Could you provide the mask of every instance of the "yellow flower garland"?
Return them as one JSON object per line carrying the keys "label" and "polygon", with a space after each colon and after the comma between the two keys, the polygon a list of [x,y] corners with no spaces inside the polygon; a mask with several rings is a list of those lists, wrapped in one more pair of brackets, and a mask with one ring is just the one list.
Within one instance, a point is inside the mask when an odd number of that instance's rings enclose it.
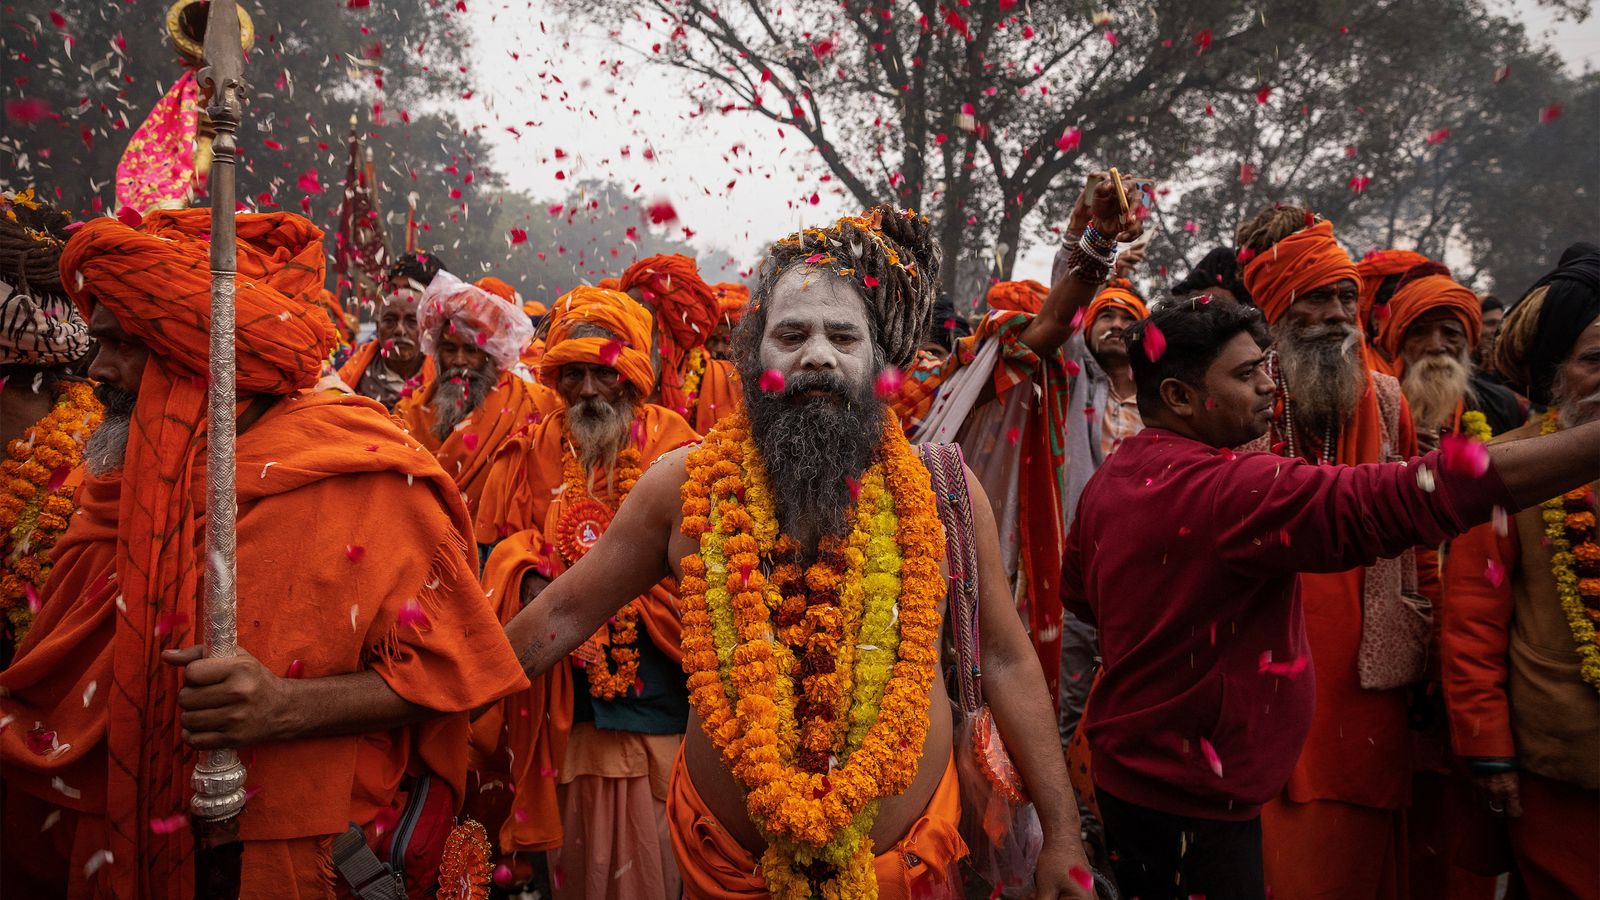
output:
{"label": "yellow flower garland", "polygon": [[1463,413],[1461,417],[1461,427],[1462,433],[1481,442],[1486,442],[1493,437],[1493,432],[1487,421],[1485,414],[1477,410],[1470,410]]}
{"label": "yellow flower garland", "polygon": [[[877,896],[869,832],[880,798],[905,792],[916,771],[902,763],[907,753],[919,753],[928,729],[928,696],[938,664],[943,536],[926,470],[891,416],[884,426],[880,461],[863,476],[851,535],[831,548],[844,557],[842,573],[815,566],[802,576],[788,540],[779,534],[770,490],[742,413],[721,421],[687,462],[683,531],[700,544],[701,553],[683,559],[684,661],[692,703],[734,778],[745,788],[747,812],[770,844],[760,864],[769,888],[779,898]],[[803,671],[794,650],[806,655],[835,641],[841,652],[833,672]],[[824,745],[833,751],[826,772],[810,771],[800,760],[816,761],[805,752]],[[812,602],[796,617],[797,585]],[[804,726],[797,714],[797,686],[809,715]],[[830,706],[842,711],[829,723],[824,711]]]}
{"label": "yellow flower garland", "polygon": [[709,353],[702,347],[694,347],[686,357],[684,374],[681,388],[687,403],[692,405],[697,395],[705,371],[711,358]]}
{"label": "yellow flower garland", "polygon": [[11,623],[16,643],[20,643],[34,615],[27,594],[40,595],[51,570],[51,548],[66,529],[73,512],[72,491],[64,486],[50,487],[51,483],[82,463],[84,442],[101,421],[102,409],[87,382],[67,382],[49,413],[7,447],[7,458],[0,462],[0,606]]}
{"label": "yellow flower garland", "polygon": [[[1542,515],[1551,552],[1551,569],[1560,603],[1574,638],[1580,658],[1581,677],[1592,687],[1600,691],[1600,645],[1597,641],[1596,610],[1600,610],[1600,578],[1580,579],[1574,567],[1578,564],[1591,565],[1600,558],[1600,547],[1596,547],[1596,526],[1592,496],[1587,488],[1581,488],[1545,501],[1542,505]],[[1559,428],[1556,410],[1546,412],[1541,425],[1541,435],[1553,434]],[[1569,512],[1569,504],[1578,508]]]}

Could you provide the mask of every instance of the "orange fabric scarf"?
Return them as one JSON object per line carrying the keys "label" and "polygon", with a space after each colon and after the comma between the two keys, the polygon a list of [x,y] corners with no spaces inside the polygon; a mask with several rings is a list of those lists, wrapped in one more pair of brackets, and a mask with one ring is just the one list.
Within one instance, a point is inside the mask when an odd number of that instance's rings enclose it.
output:
{"label": "orange fabric scarf", "polygon": [[1023,281],[1002,281],[991,286],[987,292],[986,299],[989,306],[995,309],[1036,314],[1041,310],[1050,288],[1034,279]]}
{"label": "orange fabric scarf", "polygon": [[1388,305],[1391,313],[1382,324],[1377,343],[1390,360],[1393,373],[1397,376],[1404,374],[1405,362],[1401,351],[1407,330],[1425,314],[1436,309],[1446,309],[1460,321],[1467,333],[1467,347],[1476,347],[1481,333],[1481,312],[1480,301],[1475,293],[1445,275],[1430,275],[1405,282],[1393,295]]}
{"label": "orange fabric scarf", "polygon": [[1360,291],[1358,309],[1360,324],[1365,333],[1372,333],[1374,325],[1374,316],[1378,318],[1377,326],[1382,328],[1382,321],[1390,312],[1386,310],[1380,313],[1376,305],[1376,296],[1383,282],[1389,277],[1402,274],[1416,266],[1430,261],[1427,257],[1413,251],[1391,249],[1377,250],[1367,254],[1357,265]]}
{"label": "orange fabric scarf", "polygon": [[1297,297],[1325,285],[1343,280],[1359,283],[1359,275],[1355,264],[1334,238],[1332,223],[1321,221],[1284,238],[1246,263],[1243,274],[1245,287],[1270,324],[1274,324],[1282,318]]}

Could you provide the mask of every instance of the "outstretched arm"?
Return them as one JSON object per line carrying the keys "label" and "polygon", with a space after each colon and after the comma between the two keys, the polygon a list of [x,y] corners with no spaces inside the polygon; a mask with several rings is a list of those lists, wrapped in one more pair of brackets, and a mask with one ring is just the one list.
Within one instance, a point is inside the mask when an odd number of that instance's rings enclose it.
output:
{"label": "outstretched arm", "polygon": [[668,547],[681,502],[679,492],[685,477],[686,448],[660,458],[639,480],[600,540],[580,561],[540,591],[506,626],[506,634],[529,676],[540,675],[582,643],[627,602],[644,593],[670,574]]}
{"label": "outstretched arm", "polygon": [[975,474],[965,471],[972,503],[979,572],[979,628],[981,663],[985,683],[1000,688],[984,694],[1029,796],[1037,808],[1044,832],[1044,843],[1035,877],[1039,898],[1091,898],[1081,881],[1091,869],[1081,842],[1078,814],[1043,673],[1011,597],[1004,571],[995,520],[988,499]]}
{"label": "outstretched arm", "polygon": [[[1065,344],[1074,331],[1073,321],[1092,299],[1103,285],[1099,282],[1084,280],[1062,265],[1060,275],[1052,274],[1053,284],[1039,313],[1020,334],[1020,340],[1042,358],[1051,356]],[[1091,221],[1097,230],[1125,242],[1135,239],[1142,231],[1142,225],[1132,211],[1124,218],[1113,184],[1105,172],[1090,173],[1090,179],[1102,177],[1092,196],[1088,196],[1087,187],[1078,197],[1068,229],[1068,235],[1079,235]],[[1125,190],[1133,192],[1133,183],[1123,176]],[[1057,257],[1065,255],[1065,249]]]}

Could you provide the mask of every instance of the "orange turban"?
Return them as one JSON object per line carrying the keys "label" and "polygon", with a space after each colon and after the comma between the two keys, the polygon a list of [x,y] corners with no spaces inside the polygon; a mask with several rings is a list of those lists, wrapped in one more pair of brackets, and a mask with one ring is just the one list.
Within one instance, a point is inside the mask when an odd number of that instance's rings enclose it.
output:
{"label": "orange turban", "polygon": [[622,291],[621,283],[621,279],[617,277],[607,277],[599,280],[596,286],[603,289],[618,291]]}
{"label": "orange turban", "polygon": [[1379,346],[1398,368],[1403,370],[1404,362],[1401,352],[1407,330],[1425,314],[1435,309],[1445,309],[1457,317],[1466,330],[1468,348],[1476,347],[1481,333],[1481,304],[1476,294],[1444,274],[1431,274],[1403,282],[1393,295],[1389,303],[1391,314],[1383,325],[1378,340]]}
{"label": "orange turban", "polygon": [[[201,209],[150,212],[136,231],[109,217],[90,221],[70,238],[59,263],[64,285],[86,321],[97,304],[107,305],[127,332],[145,344],[176,374],[205,376],[209,368],[210,289],[210,210]],[[235,291],[238,351],[237,380],[240,393],[285,394],[314,385],[334,341],[333,324],[318,303],[326,266],[321,231],[299,216],[285,213],[237,215],[237,275]]]}
{"label": "orange turban", "polygon": [[1359,275],[1355,264],[1334,238],[1332,224],[1325,220],[1287,236],[1246,263],[1243,274],[1245,287],[1270,324],[1275,324],[1289,309],[1295,298],[1328,284],[1344,280],[1359,284]]}
{"label": "orange turban", "polygon": [[1390,277],[1403,274],[1418,265],[1432,261],[1426,257],[1413,251],[1390,249],[1376,250],[1367,254],[1357,265],[1360,291],[1358,309],[1361,327],[1370,333],[1377,295],[1383,282]]}
{"label": "orange turban", "polygon": [[1005,281],[999,282],[990,287],[986,296],[988,305],[994,309],[1038,314],[1050,290],[1047,286],[1035,280]]}
{"label": "orange turban", "polygon": [[486,276],[475,281],[473,285],[514,304],[520,304],[520,299],[518,293],[509,283],[492,276]]}
{"label": "orange turban", "polygon": [[720,314],[733,325],[738,325],[750,300],[750,290],[746,285],[738,283],[719,283],[714,286],[714,292],[718,301]]}
{"label": "orange turban", "polygon": [[679,254],[653,256],[637,261],[624,272],[619,285],[622,292],[641,291],[644,303],[653,309],[662,334],[662,350],[669,360],[674,371],[679,370],[688,351],[704,344],[711,334],[720,315],[720,307],[713,290],[701,277],[692,258]]}
{"label": "orange turban", "polygon": [[1122,308],[1134,316],[1135,320],[1142,320],[1149,317],[1149,310],[1144,301],[1131,291],[1125,288],[1113,286],[1103,289],[1086,308],[1081,322],[1086,333],[1100,313],[1110,308]]}
{"label": "orange turban", "polygon": [[[560,367],[569,363],[586,363],[613,367],[646,397],[654,390],[655,375],[650,356],[651,338],[651,317],[645,308],[622,292],[580,285],[556,301],[548,318],[544,354],[539,363],[540,383],[553,386],[558,380]],[[598,336],[574,337],[573,332],[578,325],[585,323],[600,327],[616,337],[611,339]]]}
{"label": "orange turban", "polygon": [[548,307],[544,304],[535,300],[530,300],[522,304],[523,313],[531,317],[541,317],[548,314]]}

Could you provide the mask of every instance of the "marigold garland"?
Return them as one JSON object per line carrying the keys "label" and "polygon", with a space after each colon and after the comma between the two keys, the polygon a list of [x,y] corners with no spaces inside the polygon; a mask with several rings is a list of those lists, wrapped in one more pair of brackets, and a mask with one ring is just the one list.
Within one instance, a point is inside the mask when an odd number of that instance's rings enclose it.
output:
{"label": "marigold garland", "polygon": [[697,397],[704,373],[712,356],[702,347],[694,347],[686,357],[685,368],[681,389],[684,395],[686,404],[692,406]]}
{"label": "marigold garland", "polygon": [[[1545,501],[1542,505],[1542,515],[1551,552],[1551,569],[1560,603],[1575,641],[1580,660],[1581,677],[1593,688],[1600,691],[1600,645],[1597,641],[1596,622],[1600,620],[1600,576],[1600,545],[1596,544],[1595,496],[1586,486]],[[1559,427],[1557,414],[1553,409],[1546,413],[1541,424],[1541,435],[1553,434]]]}
{"label": "marigold garland", "polygon": [[[563,442],[563,490],[560,496],[563,509],[556,525],[553,545],[568,565],[573,564],[591,548],[642,474],[640,449],[631,444],[620,451],[604,491],[597,493],[596,479],[583,468],[569,436]],[[590,654],[584,669],[590,695],[596,699],[615,700],[637,686],[639,665],[638,634],[639,602],[636,598],[621,609],[590,639],[591,645],[601,645],[599,652]],[[592,538],[581,533],[586,529],[594,531]],[[632,433],[640,433],[637,423]]]}
{"label": "marigold garland", "polygon": [[[683,559],[684,663],[692,703],[733,777],[745,788],[747,812],[769,843],[760,865],[771,892],[781,898],[877,896],[869,834],[879,799],[908,789],[917,767],[903,765],[907,752],[920,753],[928,727],[928,696],[938,664],[943,537],[927,472],[892,418],[887,416],[877,462],[862,478],[850,536],[818,547],[817,561],[802,571],[795,543],[778,532],[772,495],[742,413],[720,422],[687,461],[688,477],[683,488],[683,532],[698,541],[701,553]],[[820,663],[822,653],[835,651],[831,670]]]}
{"label": "marigold garland", "polygon": [[1475,410],[1468,410],[1461,415],[1461,427],[1462,433],[1481,442],[1486,442],[1493,437],[1493,432],[1487,421],[1485,414],[1481,411]]}
{"label": "marigold garland", "polygon": [[74,511],[71,489],[62,484],[66,474],[82,463],[84,442],[102,420],[102,409],[89,384],[82,382],[66,382],[50,412],[7,447],[7,458],[0,462],[0,606],[10,623],[16,644],[21,642],[32,620],[34,601],[29,599],[30,587],[35,597],[41,595],[52,565],[50,550],[65,530]]}

